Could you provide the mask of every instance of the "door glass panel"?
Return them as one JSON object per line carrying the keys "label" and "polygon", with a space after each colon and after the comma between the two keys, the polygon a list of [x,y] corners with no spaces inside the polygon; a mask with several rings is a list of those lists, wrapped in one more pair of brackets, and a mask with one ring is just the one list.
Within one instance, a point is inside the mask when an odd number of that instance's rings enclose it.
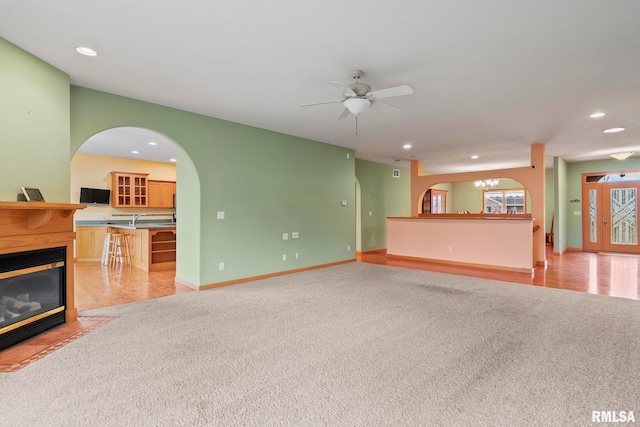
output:
{"label": "door glass panel", "polygon": [[611,244],[630,245],[637,245],[637,188],[612,188],[610,193],[611,197]]}
{"label": "door glass panel", "polygon": [[589,241],[593,243],[598,242],[597,225],[597,193],[596,189],[590,189],[588,192],[589,214]]}

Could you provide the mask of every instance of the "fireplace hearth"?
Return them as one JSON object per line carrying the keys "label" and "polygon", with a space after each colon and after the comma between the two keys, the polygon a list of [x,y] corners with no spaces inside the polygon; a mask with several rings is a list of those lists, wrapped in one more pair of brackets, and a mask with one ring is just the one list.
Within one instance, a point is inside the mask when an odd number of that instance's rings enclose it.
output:
{"label": "fireplace hearth", "polygon": [[0,351],[63,323],[69,323],[77,320],[77,311],[74,304],[73,270],[69,263],[73,258],[73,243],[75,236],[73,229],[73,214],[75,210],[85,208],[81,205],[59,204],[40,202],[0,202]]}

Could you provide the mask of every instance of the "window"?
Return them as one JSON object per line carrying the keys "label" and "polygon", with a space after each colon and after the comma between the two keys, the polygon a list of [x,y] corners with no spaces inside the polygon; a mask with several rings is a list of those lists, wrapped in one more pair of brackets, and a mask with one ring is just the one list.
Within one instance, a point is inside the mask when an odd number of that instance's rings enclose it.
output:
{"label": "window", "polygon": [[483,209],[485,213],[509,213],[524,214],[526,211],[526,206],[525,202],[526,198],[524,189],[512,189],[510,190],[496,190],[484,191],[484,205]]}

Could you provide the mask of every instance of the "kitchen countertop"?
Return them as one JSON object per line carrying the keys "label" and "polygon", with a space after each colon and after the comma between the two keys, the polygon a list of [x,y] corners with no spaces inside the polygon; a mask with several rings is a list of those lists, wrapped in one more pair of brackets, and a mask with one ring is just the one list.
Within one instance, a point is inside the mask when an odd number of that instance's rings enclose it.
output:
{"label": "kitchen countertop", "polygon": [[109,227],[134,230],[137,229],[176,229],[176,223],[136,223],[136,225],[134,226],[127,224],[118,224],[106,225]]}
{"label": "kitchen countertop", "polygon": [[176,223],[168,222],[139,221],[138,221],[135,226],[130,225],[130,221],[94,221],[86,220],[84,221],[76,221],[76,227],[84,227],[88,226],[95,227],[102,227],[100,226],[133,230],[138,229],[176,229]]}

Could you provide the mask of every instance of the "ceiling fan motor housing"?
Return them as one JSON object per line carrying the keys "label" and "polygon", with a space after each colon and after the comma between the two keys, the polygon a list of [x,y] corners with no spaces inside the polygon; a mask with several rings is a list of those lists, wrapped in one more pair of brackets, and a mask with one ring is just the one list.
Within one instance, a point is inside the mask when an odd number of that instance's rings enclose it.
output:
{"label": "ceiling fan motor housing", "polygon": [[371,92],[371,88],[369,85],[362,83],[354,83],[347,86],[357,94],[357,96],[362,97],[366,96],[367,94]]}

